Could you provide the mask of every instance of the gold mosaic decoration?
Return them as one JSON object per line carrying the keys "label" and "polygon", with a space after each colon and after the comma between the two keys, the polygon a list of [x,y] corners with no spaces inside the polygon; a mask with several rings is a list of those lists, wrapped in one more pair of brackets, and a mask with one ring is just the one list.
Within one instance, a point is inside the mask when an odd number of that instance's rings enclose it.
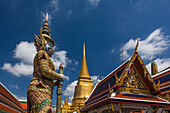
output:
{"label": "gold mosaic decoration", "polygon": [[147,89],[139,76],[136,71],[133,65],[132,67],[129,71],[129,73],[125,80],[124,81],[123,85],[122,86],[134,88],[142,89],[147,90]]}

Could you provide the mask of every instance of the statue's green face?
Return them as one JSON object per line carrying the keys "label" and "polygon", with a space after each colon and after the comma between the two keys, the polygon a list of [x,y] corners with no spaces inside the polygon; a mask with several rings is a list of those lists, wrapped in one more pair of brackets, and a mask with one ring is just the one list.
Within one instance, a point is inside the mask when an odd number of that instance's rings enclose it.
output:
{"label": "statue's green face", "polygon": [[47,53],[50,57],[53,55],[54,51],[54,46],[48,39],[47,42],[45,49]]}

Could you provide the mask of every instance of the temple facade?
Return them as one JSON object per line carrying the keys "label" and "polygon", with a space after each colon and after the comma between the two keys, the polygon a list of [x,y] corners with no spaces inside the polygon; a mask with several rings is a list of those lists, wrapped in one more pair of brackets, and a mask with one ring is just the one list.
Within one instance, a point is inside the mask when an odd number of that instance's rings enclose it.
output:
{"label": "temple facade", "polygon": [[84,106],[80,108],[81,113],[82,112],[91,113],[133,113],[137,112],[144,113],[159,113],[168,112],[170,104],[169,99],[169,86],[168,86],[170,78],[170,72],[169,68],[159,73],[158,72],[156,64],[153,61],[152,66],[152,71],[153,77],[150,75],[137,50],[138,45],[139,41],[137,45],[133,54],[130,58],[109,74],[106,77],[96,84],[93,90],[86,101]]}
{"label": "temple facade", "polygon": [[85,43],[83,43],[83,56],[82,60],[81,69],[79,75],[77,84],[75,88],[74,95],[74,97],[71,104],[68,103],[66,99],[62,106],[62,113],[68,113],[79,112],[79,109],[84,105],[85,101],[89,96],[94,86],[93,85],[93,81],[92,81],[88,70],[86,58],[85,49]]}

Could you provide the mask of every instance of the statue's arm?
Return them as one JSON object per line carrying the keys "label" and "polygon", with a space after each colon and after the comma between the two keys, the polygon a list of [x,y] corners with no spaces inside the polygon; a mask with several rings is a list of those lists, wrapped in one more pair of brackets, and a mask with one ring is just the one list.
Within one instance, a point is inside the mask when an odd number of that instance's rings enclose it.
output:
{"label": "statue's arm", "polygon": [[61,75],[50,69],[49,66],[48,60],[44,59],[40,59],[39,62],[41,75],[42,75],[47,78],[52,79],[61,80]]}

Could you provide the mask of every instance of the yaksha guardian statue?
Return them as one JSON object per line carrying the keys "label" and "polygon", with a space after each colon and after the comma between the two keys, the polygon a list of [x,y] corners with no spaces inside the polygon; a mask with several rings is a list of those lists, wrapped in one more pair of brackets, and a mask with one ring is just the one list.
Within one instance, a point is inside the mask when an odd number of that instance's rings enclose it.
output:
{"label": "yaksha guardian statue", "polygon": [[37,52],[37,53],[34,58],[34,68],[33,77],[28,87],[27,96],[28,105],[27,109],[28,113],[32,110],[33,113],[48,113],[52,112],[51,103],[52,105],[52,93],[54,85],[55,84],[53,80],[62,80],[64,79],[64,75],[63,74],[59,74],[55,72],[55,67],[51,59],[49,58],[53,55],[54,51],[54,42],[50,36],[50,29],[48,25],[48,16],[47,14],[44,26],[40,28],[40,35],[38,36],[35,35],[35,39],[34,41]]}

